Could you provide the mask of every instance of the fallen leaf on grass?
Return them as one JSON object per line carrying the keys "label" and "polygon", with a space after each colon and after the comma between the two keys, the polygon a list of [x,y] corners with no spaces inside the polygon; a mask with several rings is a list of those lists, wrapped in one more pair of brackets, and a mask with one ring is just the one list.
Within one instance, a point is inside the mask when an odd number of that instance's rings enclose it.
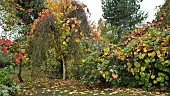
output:
{"label": "fallen leaf on grass", "polygon": [[92,94],[95,96],[96,96],[100,95],[97,93]]}
{"label": "fallen leaf on grass", "polygon": [[116,91],[109,93],[109,95],[117,94],[118,92],[119,91]]}
{"label": "fallen leaf on grass", "polygon": [[69,92],[70,95],[78,93],[77,90],[73,90],[75,91]]}
{"label": "fallen leaf on grass", "polygon": [[56,86],[52,86],[51,89],[54,89],[55,87]]}
{"label": "fallen leaf on grass", "polygon": [[59,90],[54,90],[57,91],[61,91]]}
{"label": "fallen leaf on grass", "polygon": [[60,91],[60,93],[65,93],[61,91]]}
{"label": "fallen leaf on grass", "polygon": [[23,88],[23,92],[26,92],[28,90],[24,89]]}
{"label": "fallen leaf on grass", "polygon": [[161,92],[156,92],[156,95],[159,95],[160,93]]}
{"label": "fallen leaf on grass", "polygon": [[52,91],[49,89],[45,91],[50,92]]}
{"label": "fallen leaf on grass", "polygon": [[42,93],[45,93],[45,90],[43,90]]}
{"label": "fallen leaf on grass", "polygon": [[64,90],[64,92],[68,92],[70,90]]}
{"label": "fallen leaf on grass", "polygon": [[118,92],[123,92],[123,90],[119,89]]}
{"label": "fallen leaf on grass", "polygon": [[69,92],[70,95],[78,93],[79,92]]}
{"label": "fallen leaf on grass", "polygon": [[88,93],[82,92],[78,92],[82,95],[86,94]]}
{"label": "fallen leaf on grass", "polygon": [[86,90],[88,91],[84,91],[84,92],[89,93],[94,93],[92,91]]}

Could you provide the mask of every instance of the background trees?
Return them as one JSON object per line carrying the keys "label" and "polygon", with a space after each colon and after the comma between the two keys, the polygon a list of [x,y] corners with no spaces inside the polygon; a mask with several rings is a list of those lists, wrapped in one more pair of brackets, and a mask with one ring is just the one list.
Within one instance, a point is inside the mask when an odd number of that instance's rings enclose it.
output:
{"label": "background trees", "polygon": [[110,42],[115,44],[119,43],[125,39],[121,38],[121,36],[125,35],[130,31],[128,30],[123,30],[120,26],[116,26],[110,25],[112,24],[107,22],[107,21],[100,19],[98,22],[98,28],[97,28],[100,33],[102,36],[104,41]]}
{"label": "background trees", "polygon": [[105,19],[110,23],[115,26],[120,26],[124,28],[130,28],[128,29],[134,28],[137,26],[135,25],[142,23],[143,20],[145,20],[146,16],[143,11],[140,11],[140,4],[138,4],[142,1],[140,0],[102,0],[102,8],[104,13],[103,15],[104,19]]}
{"label": "background trees", "polygon": [[[104,19],[113,26],[116,27],[113,29],[118,29],[112,33],[115,35],[111,38],[119,38],[113,42],[118,42],[123,34],[124,34],[128,31],[124,31],[125,29],[127,30],[136,28],[140,24],[141,24],[143,20],[145,20],[147,16],[148,15],[144,13],[144,12],[140,10],[140,4],[138,4],[142,1],[140,0],[102,0],[102,4],[103,14]],[[107,34],[106,32],[105,34]]]}

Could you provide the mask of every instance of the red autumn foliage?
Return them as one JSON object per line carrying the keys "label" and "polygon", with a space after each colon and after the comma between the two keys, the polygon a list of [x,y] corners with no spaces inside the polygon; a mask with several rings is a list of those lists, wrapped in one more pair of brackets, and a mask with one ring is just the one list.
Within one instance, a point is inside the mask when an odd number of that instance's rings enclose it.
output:
{"label": "red autumn foliage", "polygon": [[5,43],[3,39],[0,39],[0,44],[3,45]]}
{"label": "red autumn foliage", "polygon": [[24,54],[20,51],[18,55],[22,57],[23,55]]}
{"label": "red autumn foliage", "polygon": [[7,52],[7,48],[2,48],[1,50],[5,53],[3,54],[7,54],[8,50]]}
{"label": "red autumn foliage", "polygon": [[20,62],[20,60],[18,59],[16,59],[16,63],[19,64]]}
{"label": "red autumn foliage", "polygon": [[[11,44],[11,42],[9,39],[5,39],[4,41],[4,39],[0,39],[0,45],[2,46],[2,47],[1,51],[5,54],[9,53],[8,52],[8,49],[7,49]],[[22,49],[17,55],[14,55],[14,58],[17,64],[21,63],[20,62],[20,58],[19,57],[25,56],[22,54],[26,51]],[[12,44],[14,44],[14,45],[19,43],[13,42]],[[1,45],[5,45],[7,47],[4,47]]]}
{"label": "red autumn foliage", "polygon": [[19,55],[14,55],[14,59],[18,59]]}
{"label": "red autumn foliage", "polygon": [[11,45],[11,41],[7,39],[6,38],[5,44],[6,46],[10,46]]}

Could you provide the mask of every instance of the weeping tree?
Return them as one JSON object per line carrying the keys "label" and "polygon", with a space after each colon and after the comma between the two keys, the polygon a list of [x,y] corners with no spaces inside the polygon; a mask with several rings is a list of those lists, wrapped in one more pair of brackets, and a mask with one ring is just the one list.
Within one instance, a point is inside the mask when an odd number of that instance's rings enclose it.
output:
{"label": "weeping tree", "polygon": [[[89,23],[87,19],[88,19],[86,15],[86,10],[85,12],[86,5],[83,4],[77,1],[72,1],[71,5],[72,3],[72,5],[77,7],[78,8],[67,15],[67,18],[76,18],[76,19],[81,21],[80,26],[76,26],[78,25],[74,26],[76,27],[78,32],[72,32],[71,35],[71,41],[73,41],[77,38],[88,37],[90,36],[90,32]],[[82,50],[77,50],[80,49],[81,49],[79,45],[79,43],[74,42],[70,42],[70,45],[69,43],[71,50],[69,52],[71,55],[73,62],[72,61],[73,66],[75,65],[79,65],[81,62],[80,58],[81,59],[83,55],[83,54]],[[73,22],[69,25],[71,28],[72,23],[75,23]]]}
{"label": "weeping tree", "polygon": [[[55,60],[60,62],[62,68],[61,73],[63,74],[63,78],[65,81],[66,77],[66,71],[68,63],[73,59],[78,58],[80,62],[80,57],[77,55],[81,53],[80,51],[76,53],[76,48],[78,48],[79,44],[78,44],[83,36],[85,36],[89,35],[89,31],[87,19],[85,12],[82,5],[75,1],[70,1],[72,2],[60,0],[62,1],[54,1],[50,0],[47,2],[46,9],[42,11],[39,16],[36,20],[35,19],[30,34],[32,34],[31,39],[30,39],[32,43],[32,56],[31,54],[32,60],[32,65],[34,69],[38,69],[39,68],[45,64],[47,64],[46,60],[49,59],[47,55],[48,51],[54,49],[55,54],[54,59],[55,57]],[[78,59],[73,63],[77,63]],[[37,74],[37,71],[32,71]],[[83,30],[84,31],[86,32],[84,34]]]}
{"label": "weeping tree", "polygon": [[[69,68],[78,67],[81,63],[81,59],[83,55],[83,51],[81,50],[80,45],[79,43],[82,37],[86,37],[90,35],[90,30],[87,19],[86,13],[84,9],[87,6],[77,1],[72,1],[71,4],[72,5],[74,10],[73,10],[68,14],[65,14],[65,19],[62,21],[65,22],[67,24],[70,29],[70,35],[69,35],[65,37],[69,37],[64,40],[66,41],[68,45],[66,50],[68,51],[60,54],[63,54],[57,57],[60,57],[57,59],[63,62],[60,62],[63,69],[63,71],[60,73],[63,73],[63,78],[64,76],[64,67],[69,71],[68,73],[72,73],[71,72],[71,70],[68,70],[68,66]],[[59,46],[63,44],[57,44],[59,45],[57,49],[55,50],[59,49],[62,50],[61,46]],[[56,34],[57,38],[59,38]],[[65,10],[67,10],[66,8]],[[65,12],[67,13],[67,11]],[[69,20],[69,24],[68,22]],[[58,41],[60,41],[59,39]],[[68,43],[67,41],[68,39]],[[62,57],[62,61],[61,59]],[[67,65],[65,66],[63,65]],[[68,10],[69,12],[69,9]],[[59,33],[60,35],[60,32]]]}
{"label": "weeping tree", "polygon": [[31,53],[32,69],[32,75],[33,77],[38,75],[37,72],[38,74],[41,70],[41,68],[44,64],[46,67],[47,62],[46,61],[47,57],[46,59],[46,53],[49,48],[49,44],[48,43],[49,36],[48,36],[52,30],[52,28],[54,20],[52,19],[54,19],[50,14],[49,16],[43,17],[41,19],[41,17],[37,19],[38,21],[39,22],[34,22],[36,26],[35,25],[35,29],[31,30],[33,31],[32,34],[33,37],[31,37],[32,40],[30,42],[30,47],[31,45],[30,49],[32,54]]}

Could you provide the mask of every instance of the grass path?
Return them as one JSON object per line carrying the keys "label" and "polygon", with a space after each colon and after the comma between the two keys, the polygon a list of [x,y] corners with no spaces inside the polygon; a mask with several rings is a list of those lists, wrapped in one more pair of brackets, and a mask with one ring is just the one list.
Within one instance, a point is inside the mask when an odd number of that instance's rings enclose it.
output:
{"label": "grass path", "polygon": [[29,84],[23,83],[18,83],[19,85],[22,89],[19,93],[18,95],[21,96],[169,96],[170,94],[166,93],[154,92],[149,92],[143,91],[139,89],[135,89],[121,88],[92,88],[94,89],[89,88],[81,83],[73,80],[68,80],[64,81],[59,79],[52,79],[44,78],[40,78]]}
{"label": "grass path", "polygon": [[18,81],[17,74],[11,74],[11,76],[16,84],[20,86],[21,89],[17,96],[170,96],[170,91],[168,92],[149,92],[138,89],[120,88],[114,88],[114,85],[113,88],[90,88],[86,86],[80,82],[73,80],[66,80],[64,81],[60,79],[50,79],[45,76],[40,76],[39,78],[31,79],[30,76],[29,71],[27,71],[23,70],[25,71],[21,74],[24,80],[23,84]]}

